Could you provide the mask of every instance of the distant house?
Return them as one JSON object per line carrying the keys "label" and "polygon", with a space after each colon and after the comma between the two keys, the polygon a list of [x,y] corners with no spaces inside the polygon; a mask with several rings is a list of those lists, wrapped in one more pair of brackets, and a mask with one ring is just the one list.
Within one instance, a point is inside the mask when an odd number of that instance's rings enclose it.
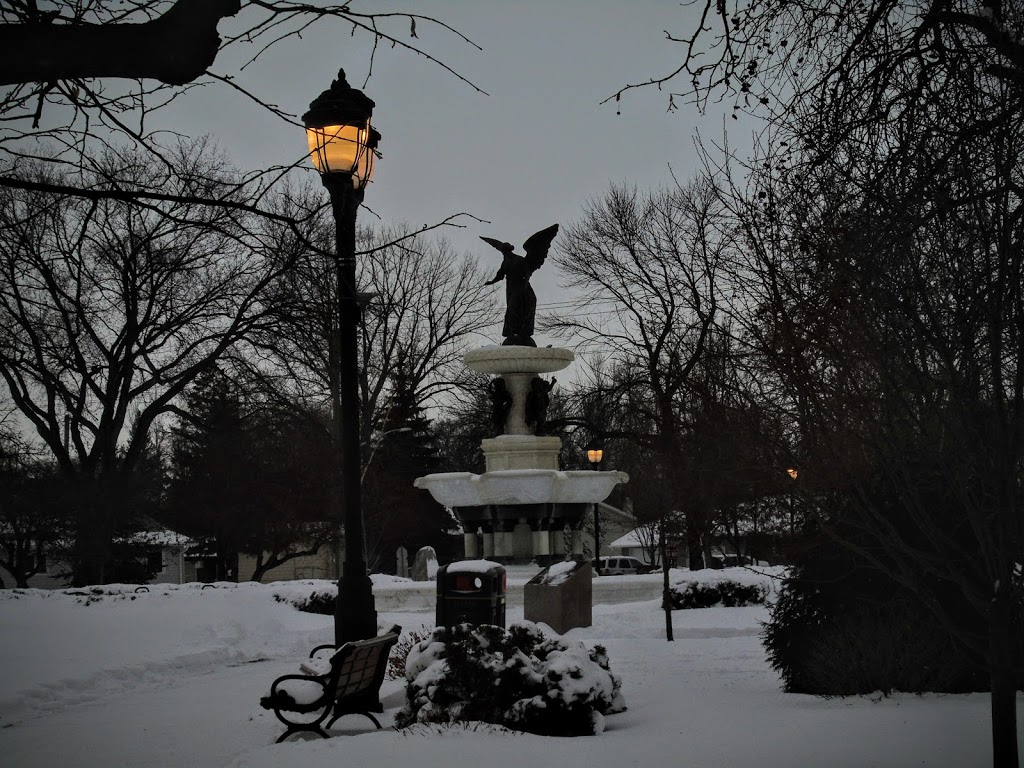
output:
{"label": "distant house", "polygon": [[[335,557],[330,544],[323,544],[316,554],[298,556],[266,572],[260,582],[265,583],[280,581],[310,579],[334,579],[336,574]],[[249,555],[239,553],[238,562],[239,579],[249,579],[256,570],[256,559]]]}
{"label": "distant house", "polygon": [[650,547],[645,547],[641,538],[640,529],[634,528],[608,544],[608,554],[614,555],[635,557],[646,565],[653,565]]}
{"label": "distant house", "polygon": [[152,561],[148,564],[152,567],[159,565],[160,570],[149,580],[149,584],[178,584],[193,580],[188,578],[184,557],[186,549],[192,542],[187,537],[170,530],[139,532],[133,536],[134,542],[155,545],[156,552],[152,552],[149,556]]}
{"label": "distant house", "polygon": [[[617,554],[614,548],[614,543],[625,534],[632,530],[636,523],[635,519],[631,513],[601,501],[597,506],[600,523],[600,552],[596,553],[597,556]],[[594,532],[593,527],[593,514],[591,513],[585,523],[585,528],[590,538],[590,544],[589,551],[593,551]]]}
{"label": "distant house", "polygon": [[[170,583],[181,583],[196,579],[188,578],[189,574],[184,558],[186,548],[192,543],[188,538],[170,530],[138,531],[121,542],[146,547],[149,553],[145,555],[147,570],[156,570],[155,574],[147,583],[153,584]],[[44,549],[37,564],[40,572],[29,578],[28,582],[29,588],[52,589],[62,589],[69,586],[71,568],[67,562]],[[0,567],[0,577],[8,587],[16,583],[12,574]]]}
{"label": "distant house", "polygon": [[[609,554],[635,557],[647,566],[661,567],[657,527],[653,523],[633,528],[609,544]],[[685,545],[678,533],[673,531],[670,525],[666,548],[670,567],[687,567],[688,559]]]}

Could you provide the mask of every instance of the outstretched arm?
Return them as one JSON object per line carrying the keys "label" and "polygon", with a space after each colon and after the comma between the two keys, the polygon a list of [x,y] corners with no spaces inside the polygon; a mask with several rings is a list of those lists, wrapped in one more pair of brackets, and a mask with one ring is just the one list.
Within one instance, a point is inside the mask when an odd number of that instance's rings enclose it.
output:
{"label": "outstretched arm", "polygon": [[484,285],[487,286],[495,284],[499,282],[505,278],[505,274],[504,265],[500,267],[494,278],[486,282]]}

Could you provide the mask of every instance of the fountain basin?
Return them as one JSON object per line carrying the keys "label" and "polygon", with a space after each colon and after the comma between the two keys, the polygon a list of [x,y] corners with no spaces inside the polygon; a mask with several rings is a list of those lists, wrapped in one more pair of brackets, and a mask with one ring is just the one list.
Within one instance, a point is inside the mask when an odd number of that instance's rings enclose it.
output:
{"label": "fountain basin", "polygon": [[437,473],[417,478],[414,483],[415,487],[428,490],[436,501],[448,507],[473,507],[489,505],[515,505],[557,503],[593,503],[605,500],[616,485],[629,481],[626,472],[585,470],[567,471],[547,469],[510,469],[493,471],[480,475],[468,472]]}

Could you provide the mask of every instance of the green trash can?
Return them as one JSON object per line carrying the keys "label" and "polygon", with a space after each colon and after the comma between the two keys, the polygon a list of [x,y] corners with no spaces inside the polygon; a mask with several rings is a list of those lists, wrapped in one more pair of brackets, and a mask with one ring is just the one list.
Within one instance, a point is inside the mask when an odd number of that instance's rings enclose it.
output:
{"label": "green trash can", "polygon": [[501,564],[485,560],[469,560],[455,562],[438,568],[437,578],[436,626],[452,626],[464,623],[475,625],[490,624],[504,628],[506,619],[506,572]]}

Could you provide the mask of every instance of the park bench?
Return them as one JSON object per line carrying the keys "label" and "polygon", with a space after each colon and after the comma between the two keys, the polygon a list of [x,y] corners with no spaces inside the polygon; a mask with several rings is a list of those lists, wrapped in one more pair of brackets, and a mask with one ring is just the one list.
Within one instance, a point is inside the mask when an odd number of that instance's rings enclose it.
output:
{"label": "park bench", "polygon": [[[269,695],[260,699],[261,706],[271,710],[288,729],[277,740],[277,744],[299,731],[310,731],[328,739],[326,729],[344,715],[359,714],[366,716],[380,729],[381,725],[372,713],[384,711],[379,701],[379,690],[383,681],[391,648],[397,643],[402,628],[395,625],[386,634],[370,639],[346,643],[339,648],[332,645],[317,646],[310,653],[310,658],[299,667],[302,674],[283,675],[274,681]],[[308,719],[296,718],[292,715],[309,715]],[[329,717],[326,726],[320,725]]]}

